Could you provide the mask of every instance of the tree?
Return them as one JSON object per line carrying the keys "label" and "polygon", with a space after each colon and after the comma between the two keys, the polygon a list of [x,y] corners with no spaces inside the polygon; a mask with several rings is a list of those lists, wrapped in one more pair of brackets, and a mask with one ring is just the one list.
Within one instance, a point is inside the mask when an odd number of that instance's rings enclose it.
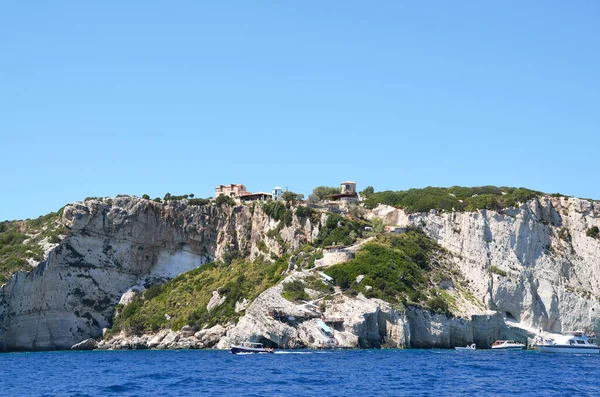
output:
{"label": "tree", "polygon": [[166,193],[163,199],[164,200],[166,201],[171,199],[172,195],[170,193]]}
{"label": "tree", "polygon": [[376,217],[372,219],[372,223],[373,231],[376,233],[383,233],[385,229],[385,226],[382,219]]}
{"label": "tree", "polygon": [[371,186],[367,186],[364,190],[360,192],[360,195],[365,199],[369,197],[373,194],[374,194],[374,188]]}
{"label": "tree", "polygon": [[312,194],[317,197],[319,202],[323,200],[328,196],[336,194],[340,194],[341,191],[339,187],[338,187],[317,186],[319,187],[314,188],[312,192]]}
{"label": "tree", "polygon": [[224,195],[220,195],[222,196],[218,196],[215,201],[217,206],[227,205],[230,206],[236,206],[236,202],[235,201],[232,197]]}
{"label": "tree", "polygon": [[364,208],[357,204],[352,204],[348,206],[348,211],[351,216],[356,219],[360,219],[364,218],[365,214],[365,212]]}
{"label": "tree", "polygon": [[189,196],[190,198],[194,198],[194,194],[192,193],[190,193]]}
{"label": "tree", "polygon": [[308,197],[308,201],[311,203],[315,204],[319,202],[320,200],[321,199],[317,196],[313,194],[310,194]]}
{"label": "tree", "polygon": [[142,197],[144,199],[149,200],[150,198],[151,197],[147,194],[143,194]]}
{"label": "tree", "polygon": [[287,202],[289,202],[301,200],[304,198],[304,195],[290,191],[285,191],[282,196],[283,200]]}

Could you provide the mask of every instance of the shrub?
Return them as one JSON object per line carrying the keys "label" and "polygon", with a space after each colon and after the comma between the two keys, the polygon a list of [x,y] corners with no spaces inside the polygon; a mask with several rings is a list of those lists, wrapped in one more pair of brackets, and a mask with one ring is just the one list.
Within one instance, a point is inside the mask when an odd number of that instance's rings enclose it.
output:
{"label": "shrub", "polygon": [[586,234],[588,237],[597,238],[600,234],[600,229],[597,227],[599,226],[594,226],[587,230]]}
{"label": "shrub", "polygon": [[503,270],[495,266],[490,266],[489,269],[490,272],[501,276],[506,277],[507,275],[507,273]]}
{"label": "shrub", "polygon": [[283,290],[282,297],[290,301],[295,302],[300,302],[303,300],[308,300],[309,298],[305,291],[305,287],[303,282],[299,280],[293,280],[295,281],[288,282],[283,284]]}
{"label": "shrub", "polygon": [[296,209],[296,216],[300,218],[307,218],[312,216],[312,215],[315,211],[311,208],[307,206],[298,206]]}
{"label": "shrub", "polygon": [[143,194],[142,197],[142,199],[150,200],[150,196],[147,194]]}
{"label": "shrub", "polygon": [[438,295],[427,300],[426,307],[431,311],[438,314],[442,314],[449,315],[450,313],[448,304],[443,297]]}
{"label": "shrub", "polygon": [[280,221],[284,221],[286,214],[287,210],[284,204],[280,201],[270,201],[272,202],[267,202],[263,204],[263,211],[270,217],[275,220]]}
{"label": "shrub", "polygon": [[374,188],[371,186],[367,186],[364,190],[360,192],[361,197],[366,199],[367,198],[374,194]]}
{"label": "shrub", "polygon": [[337,194],[340,194],[341,191],[339,187],[317,186],[319,187],[314,188],[311,195],[313,197],[311,201],[321,201],[325,199],[326,197]]}
{"label": "shrub", "polygon": [[283,201],[288,202],[298,201],[303,199],[304,197],[304,195],[299,193],[297,193],[290,191],[284,191],[282,197]]}
{"label": "shrub", "polygon": [[[364,230],[364,222],[349,220],[338,214],[328,214],[328,218],[324,225],[320,229],[319,234],[315,240],[315,245],[322,247],[334,245],[351,245],[358,238],[362,237]],[[351,235],[352,231],[356,232]]]}
{"label": "shrub", "polygon": [[[197,206],[202,206],[207,205],[211,202],[210,201],[209,199],[197,198],[189,198],[187,201],[188,205]],[[192,196],[193,195],[189,196],[192,197]]]}
{"label": "shrub", "polygon": [[218,196],[215,201],[216,205],[220,207],[224,205],[229,206],[236,206],[236,202],[235,201],[232,197],[224,195],[220,195],[222,196]]}
{"label": "shrub", "polygon": [[523,188],[499,187],[492,186],[472,187],[471,188],[454,186],[450,188],[428,187],[421,189],[411,189],[404,191],[388,191],[373,193],[365,202],[366,208],[374,208],[379,204],[384,204],[405,209],[409,212],[427,212],[433,209],[440,211],[473,211],[481,209],[497,210],[512,207],[541,195],[543,193]]}

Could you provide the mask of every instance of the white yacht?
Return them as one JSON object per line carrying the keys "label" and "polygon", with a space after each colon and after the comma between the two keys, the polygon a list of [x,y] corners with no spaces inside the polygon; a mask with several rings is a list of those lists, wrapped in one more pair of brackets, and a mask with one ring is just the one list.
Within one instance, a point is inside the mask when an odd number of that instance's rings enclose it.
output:
{"label": "white yacht", "polygon": [[551,353],[567,353],[590,354],[600,354],[600,347],[594,343],[595,333],[587,334],[582,331],[575,331],[573,332],[569,332],[564,335],[559,337],[555,340],[549,339],[541,339],[536,346],[540,352]]}
{"label": "white yacht", "polygon": [[468,345],[465,347],[455,347],[455,350],[464,351],[475,351],[476,349],[476,344],[474,343],[470,345]]}
{"label": "white yacht", "polygon": [[517,342],[513,340],[498,340],[493,343],[491,349],[496,350],[522,350],[525,348],[525,344]]}
{"label": "white yacht", "polygon": [[231,346],[231,353],[234,354],[262,353],[274,353],[274,349],[270,348],[265,348],[262,343],[258,343],[250,342],[246,341],[236,346]]}

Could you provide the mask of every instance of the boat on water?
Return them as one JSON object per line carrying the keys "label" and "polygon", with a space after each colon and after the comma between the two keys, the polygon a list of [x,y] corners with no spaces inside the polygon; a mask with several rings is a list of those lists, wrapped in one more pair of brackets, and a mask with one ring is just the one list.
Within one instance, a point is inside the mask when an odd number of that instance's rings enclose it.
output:
{"label": "boat on water", "polygon": [[475,351],[476,349],[476,345],[474,342],[473,344],[465,346],[466,347],[455,347],[455,350],[464,351]]}
{"label": "boat on water", "polygon": [[493,343],[491,349],[496,350],[522,350],[525,348],[525,344],[517,342],[513,340],[498,340]]}
{"label": "boat on water", "polygon": [[264,353],[274,353],[274,349],[270,348],[265,348],[262,343],[248,342],[243,342],[238,345],[231,347],[231,354],[243,354]]}
{"label": "boat on water", "polygon": [[594,333],[587,334],[582,331],[571,331],[560,337],[556,338],[556,340],[550,339],[545,339],[541,338],[536,345],[537,349],[541,352],[548,353],[565,353],[588,354],[600,354],[600,346],[594,343],[595,337]]}

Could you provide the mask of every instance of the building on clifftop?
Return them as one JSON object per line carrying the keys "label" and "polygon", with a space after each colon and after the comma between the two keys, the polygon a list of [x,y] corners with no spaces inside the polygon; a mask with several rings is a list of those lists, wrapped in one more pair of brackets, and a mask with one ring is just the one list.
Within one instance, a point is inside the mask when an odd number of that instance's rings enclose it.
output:
{"label": "building on clifftop", "polygon": [[338,200],[342,202],[358,202],[358,195],[356,189],[356,182],[346,181],[340,184],[340,188],[341,193],[329,196],[333,200]]}
{"label": "building on clifftop", "polygon": [[282,200],[283,196],[283,192],[284,192],[282,188],[278,186],[277,186],[272,189],[272,198],[277,201]]}
{"label": "building on clifftop", "polygon": [[272,199],[272,195],[270,193],[262,192],[252,193],[247,191],[245,185],[241,184],[230,184],[226,185],[220,185],[215,187],[215,198],[223,195],[228,196],[240,201],[254,201],[259,200],[263,201]]}

